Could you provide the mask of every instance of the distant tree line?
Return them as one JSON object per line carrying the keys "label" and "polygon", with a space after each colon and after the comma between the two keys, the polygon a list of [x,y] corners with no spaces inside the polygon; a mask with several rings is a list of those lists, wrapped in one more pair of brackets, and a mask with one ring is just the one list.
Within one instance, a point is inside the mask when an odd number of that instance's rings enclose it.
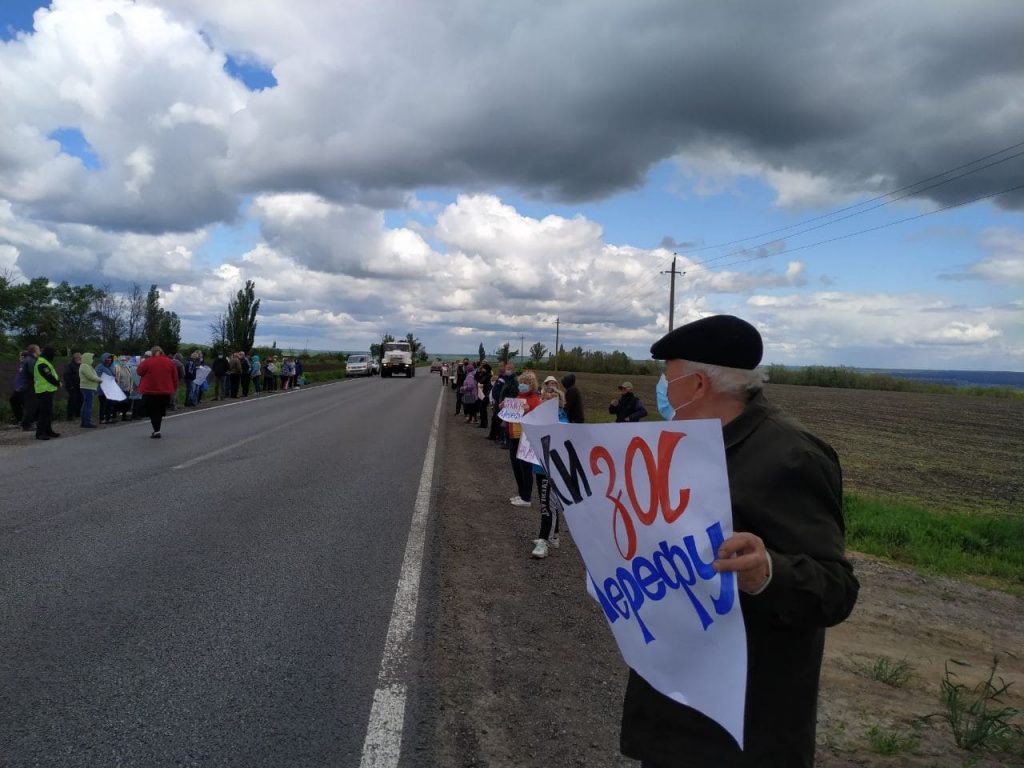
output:
{"label": "distant tree line", "polygon": [[64,357],[77,350],[94,349],[119,353],[135,353],[158,344],[171,353],[180,346],[180,320],[176,314],[160,307],[160,293],[155,284],[145,294],[137,283],[125,294],[114,292],[108,286],[72,285],[66,281],[53,285],[46,277],[38,277],[24,283],[14,283],[8,275],[0,274],[0,346],[7,354],[32,343],[55,347]]}
{"label": "distant tree line", "polygon": [[[168,354],[176,353],[181,345],[181,323],[177,314],[162,307],[159,289],[154,283],[145,293],[137,283],[124,293],[115,292],[108,286],[72,285],[65,281],[54,286],[46,277],[38,277],[23,283],[14,283],[8,275],[0,274],[0,352],[10,355],[30,343],[53,347],[66,357],[74,351],[107,351],[117,354],[137,354],[158,344]],[[212,353],[253,350],[260,301],[255,294],[255,284],[250,279],[228,304],[227,311],[210,324],[211,339],[209,348],[196,347]]]}
{"label": "distant tree line", "polygon": [[1024,399],[1024,391],[1012,387],[984,386],[961,387],[913,380],[876,372],[864,372],[844,366],[810,366],[799,368],[791,368],[778,364],[771,364],[768,369],[768,379],[770,383],[835,388],[942,394],[978,395],[1001,398]]}

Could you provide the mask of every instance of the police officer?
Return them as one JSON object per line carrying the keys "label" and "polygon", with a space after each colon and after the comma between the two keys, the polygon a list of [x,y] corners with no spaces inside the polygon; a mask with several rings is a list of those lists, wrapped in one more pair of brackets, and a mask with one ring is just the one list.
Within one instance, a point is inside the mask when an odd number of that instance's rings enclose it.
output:
{"label": "police officer", "polygon": [[59,388],[60,380],[51,361],[55,356],[55,350],[51,347],[46,347],[35,361],[33,384],[36,412],[36,440],[47,440],[61,436],[52,429],[53,405],[53,395]]}

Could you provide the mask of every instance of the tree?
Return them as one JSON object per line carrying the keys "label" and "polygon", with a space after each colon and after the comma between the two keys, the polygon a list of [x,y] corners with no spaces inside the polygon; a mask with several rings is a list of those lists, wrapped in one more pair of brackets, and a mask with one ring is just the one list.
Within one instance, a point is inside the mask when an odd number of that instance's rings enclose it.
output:
{"label": "tree", "polygon": [[156,284],[152,284],[146,296],[143,323],[143,333],[144,345],[147,349],[156,345],[158,336],[162,312],[160,305],[160,294]]}
{"label": "tree", "polygon": [[428,355],[424,345],[417,338],[416,339],[411,331],[406,334],[405,341],[409,342],[413,361],[424,361],[428,359]]}
{"label": "tree", "polygon": [[6,344],[8,333],[13,323],[16,304],[16,287],[13,283],[10,271],[0,272],[0,343]]}
{"label": "tree", "polygon": [[539,341],[531,346],[530,351],[530,357],[533,363],[540,363],[547,354],[547,347]]}
{"label": "tree", "polygon": [[496,350],[494,354],[499,361],[503,363],[509,362],[514,357],[519,355],[519,349],[511,350],[509,342],[507,342]]}
{"label": "tree", "polygon": [[146,306],[146,298],[143,294],[139,285],[133,283],[132,290],[125,296],[125,332],[122,346],[133,349],[144,344],[143,331]]}
{"label": "tree", "polygon": [[222,313],[217,316],[215,321],[209,323],[209,328],[211,335],[210,345],[214,354],[226,351],[228,343],[228,323],[226,314]]}
{"label": "tree", "polygon": [[172,354],[178,351],[180,344],[180,335],[181,327],[180,320],[175,312],[162,311],[158,330],[156,343],[161,347],[166,354]]}
{"label": "tree", "polygon": [[75,350],[81,351],[90,343],[97,339],[97,329],[96,318],[93,311],[93,303],[99,291],[90,284],[79,286],[71,286],[66,280],[52,289],[52,299],[55,303],[56,327],[56,338],[50,340],[55,346],[60,345],[68,357]]}
{"label": "tree", "polygon": [[381,338],[381,343],[371,344],[370,348],[371,356],[372,356],[378,359],[383,359],[383,349],[385,344],[396,341],[395,339],[390,333],[384,333]]}
{"label": "tree", "polygon": [[127,332],[126,313],[126,302],[124,298],[113,293],[107,285],[98,290],[92,301],[92,313],[99,343],[104,351],[116,351]]}
{"label": "tree", "polygon": [[228,309],[225,318],[226,325],[225,332],[226,339],[232,350],[248,352],[253,348],[257,324],[256,317],[261,301],[255,297],[254,281],[247,280],[244,288],[238,291],[235,299],[229,301]]}
{"label": "tree", "polygon": [[43,344],[54,343],[59,331],[59,326],[56,307],[52,302],[53,292],[49,285],[48,278],[38,276],[27,283],[16,285],[13,292],[14,306],[12,325],[18,330],[21,344],[38,343]]}
{"label": "tree", "polygon": [[479,345],[478,354],[480,363],[484,361],[486,357],[485,349],[482,341]]}

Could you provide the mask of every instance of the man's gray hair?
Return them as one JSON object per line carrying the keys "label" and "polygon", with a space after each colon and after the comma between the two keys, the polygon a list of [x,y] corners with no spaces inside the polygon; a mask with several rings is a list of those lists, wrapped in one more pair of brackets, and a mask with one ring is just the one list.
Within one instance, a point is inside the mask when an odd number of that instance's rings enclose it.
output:
{"label": "man's gray hair", "polygon": [[712,383],[715,391],[723,395],[744,401],[748,400],[750,396],[760,391],[767,378],[767,373],[761,367],[752,370],[715,365],[684,360],[684,370],[688,374],[700,371],[709,377]]}

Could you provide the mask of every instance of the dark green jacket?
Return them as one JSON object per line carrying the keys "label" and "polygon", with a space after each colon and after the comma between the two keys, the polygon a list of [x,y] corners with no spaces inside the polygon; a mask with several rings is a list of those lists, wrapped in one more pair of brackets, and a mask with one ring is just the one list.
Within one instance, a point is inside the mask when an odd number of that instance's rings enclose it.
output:
{"label": "dark green jacket", "polygon": [[661,695],[631,669],[623,709],[621,749],[626,756],[646,760],[660,768],[712,766],[716,768],[800,768],[813,766],[818,685],[826,629],[850,616],[860,587],[844,554],[841,469],[834,449],[771,407],[760,393],[723,429],[735,531],[750,531],[763,539],[773,561],[773,579],[757,597],[740,593],[747,638],[748,662],[743,753],[723,728],[696,711]]}

